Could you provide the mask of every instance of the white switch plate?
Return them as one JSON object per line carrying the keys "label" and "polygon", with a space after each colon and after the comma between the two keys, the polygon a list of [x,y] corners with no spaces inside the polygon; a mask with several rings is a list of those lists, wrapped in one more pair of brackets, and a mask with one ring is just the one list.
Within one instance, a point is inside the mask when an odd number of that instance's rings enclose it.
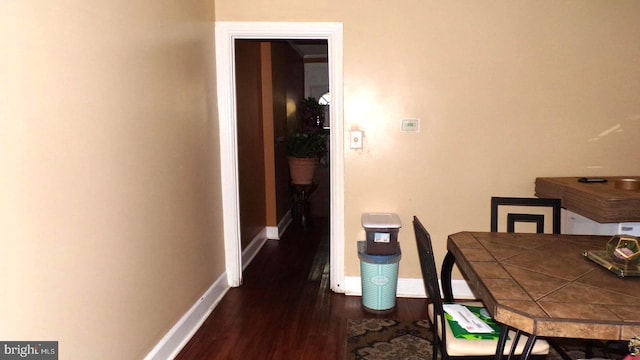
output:
{"label": "white switch plate", "polygon": [[360,130],[354,130],[350,131],[350,148],[353,149],[362,149],[363,145],[362,143],[363,137],[363,132]]}
{"label": "white switch plate", "polygon": [[419,132],[420,130],[420,120],[418,119],[403,119],[402,122],[402,131],[407,132]]}

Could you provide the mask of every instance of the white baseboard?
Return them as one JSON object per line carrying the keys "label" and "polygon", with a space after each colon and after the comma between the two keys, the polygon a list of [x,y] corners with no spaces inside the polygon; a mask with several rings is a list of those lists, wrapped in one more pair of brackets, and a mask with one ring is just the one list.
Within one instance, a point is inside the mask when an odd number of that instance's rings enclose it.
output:
{"label": "white baseboard", "polygon": [[[396,297],[422,298],[426,298],[426,294],[424,287],[423,280],[419,278],[398,278]],[[452,286],[453,294],[455,299],[475,299],[477,298],[471,290],[465,280],[452,280]],[[344,287],[346,295],[357,296],[362,296],[361,277],[345,277]]]}
{"label": "white baseboard", "polygon": [[226,273],[223,273],[210,287],[205,293],[182,317],[147,355],[144,360],[165,360],[174,358],[186,344],[200,327],[227,292],[229,289]]}
{"label": "white baseboard", "polygon": [[282,235],[293,221],[291,210],[288,210],[281,220],[278,225],[278,230],[280,235]]}
{"label": "white baseboard", "polygon": [[248,266],[268,239],[267,235],[268,231],[266,227],[262,231],[257,234],[249,244],[242,252],[242,265],[243,271]]}
{"label": "white baseboard", "polygon": [[277,226],[267,226],[266,229],[266,235],[267,239],[274,240],[279,240],[280,238],[280,234]]}
{"label": "white baseboard", "polygon": [[266,226],[266,235],[268,239],[275,240],[279,240],[281,236],[291,223],[292,219],[291,211],[289,210],[283,217],[280,221],[277,226]]}
{"label": "white baseboard", "polygon": [[[210,287],[205,293],[182,317],[169,331],[144,359],[147,360],[162,360],[173,359],[182,349],[200,327],[230,288],[227,278],[227,274],[223,273]],[[257,254],[266,241],[268,230],[266,228],[257,235],[242,253],[242,259],[243,269],[246,268]]]}

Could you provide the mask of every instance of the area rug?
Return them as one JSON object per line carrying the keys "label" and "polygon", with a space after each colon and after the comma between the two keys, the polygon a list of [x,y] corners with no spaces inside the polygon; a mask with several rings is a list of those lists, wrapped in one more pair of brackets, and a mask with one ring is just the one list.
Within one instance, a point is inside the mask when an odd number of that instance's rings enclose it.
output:
{"label": "area rug", "polygon": [[353,360],[405,360],[432,359],[432,351],[430,339],[431,335],[426,321],[404,322],[386,319],[358,319],[348,321],[347,344],[347,354],[346,359]]}
{"label": "area rug", "polygon": [[[350,360],[413,360],[432,359],[431,335],[428,323],[424,321],[403,322],[395,320],[374,318],[375,319],[366,319],[348,320],[347,339],[347,353],[345,359]],[[563,344],[571,359],[584,359],[583,344],[577,346],[568,342]],[[547,358],[547,360],[563,360],[561,356],[552,348]],[[597,358],[617,358],[601,356],[605,354],[597,353]]]}

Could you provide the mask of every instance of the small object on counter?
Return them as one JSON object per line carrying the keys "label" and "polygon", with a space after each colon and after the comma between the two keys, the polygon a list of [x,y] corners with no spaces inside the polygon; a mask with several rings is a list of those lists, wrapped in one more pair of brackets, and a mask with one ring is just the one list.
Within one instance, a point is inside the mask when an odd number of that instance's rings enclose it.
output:
{"label": "small object on counter", "polygon": [[607,242],[607,249],[611,255],[611,259],[615,261],[622,262],[627,265],[633,265],[637,263],[640,258],[640,242],[638,237],[627,235],[615,235]]}
{"label": "small object on counter", "polygon": [[594,178],[586,177],[582,177],[578,179],[579,182],[584,183],[607,183],[607,179],[601,178]]}

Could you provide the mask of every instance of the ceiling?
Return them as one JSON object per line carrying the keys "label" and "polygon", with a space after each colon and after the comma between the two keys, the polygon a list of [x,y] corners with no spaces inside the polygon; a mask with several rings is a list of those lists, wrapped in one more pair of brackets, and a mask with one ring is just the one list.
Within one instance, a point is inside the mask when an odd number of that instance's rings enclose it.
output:
{"label": "ceiling", "polygon": [[289,40],[289,42],[296,51],[306,59],[326,59],[328,55],[328,45],[327,40],[303,39],[305,40]]}

